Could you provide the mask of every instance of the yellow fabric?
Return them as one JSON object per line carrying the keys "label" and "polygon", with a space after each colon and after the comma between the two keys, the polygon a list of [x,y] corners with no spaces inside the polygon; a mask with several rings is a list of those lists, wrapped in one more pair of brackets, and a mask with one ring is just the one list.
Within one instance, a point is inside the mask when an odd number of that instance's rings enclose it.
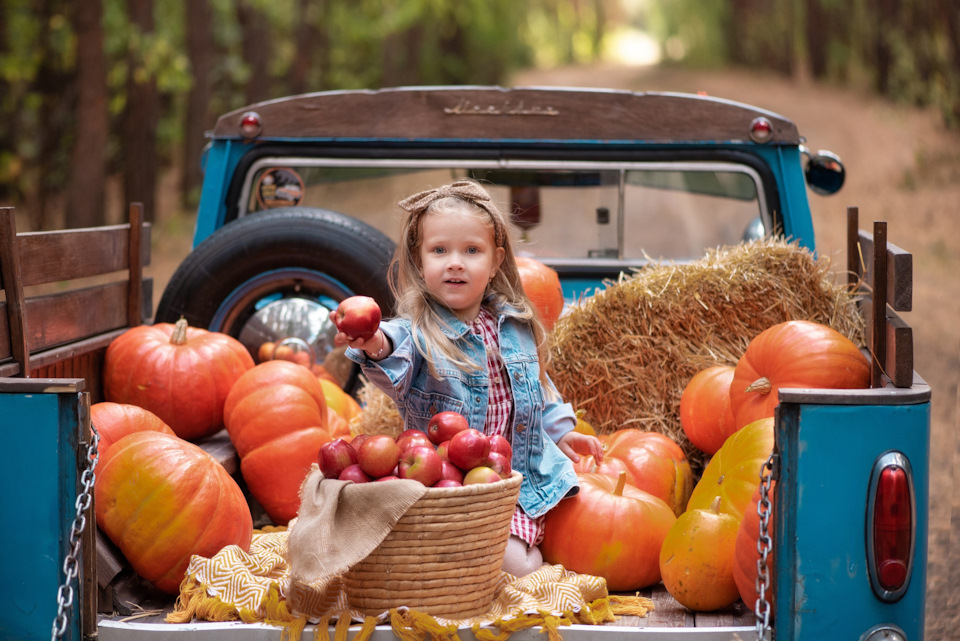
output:
{"label": "yellow fabric", "polygon": [[377,623],[389,623],[400,641],[420,641],[426,637],[434,641],[459,641],[458,628],[470,628],[480,641],[505,641],[515,631],[541,625],[550,641],[560,641],[559,627],[573,623],[596,624],[613,621],[618,613],[644,617],[654,606],[649,599],[608,594],[604,578],[570,572],[558,565],[546,565],[522,579],[502,572],[494,600],[487,614],[469,619],[448,620],[401,607],[382,613],[380,617],[370,617],[349,608],[342,580],[336,576],[310,598],[298,598],[305,610],[292,613],[286,597],[290,585],[289,568],[285,560],[288,531],[255,532],[249,554],[232,545],[210,558],[195,556],[191,558],[175,609],[165,620],[173,623],[193,620],[263,622],[284,627],[283,639],[298,640],[308,621],[325,630],[335,618],[334,641],[346,641],[348,628],[354,621],[363,623],[353,641],[367,641]]}

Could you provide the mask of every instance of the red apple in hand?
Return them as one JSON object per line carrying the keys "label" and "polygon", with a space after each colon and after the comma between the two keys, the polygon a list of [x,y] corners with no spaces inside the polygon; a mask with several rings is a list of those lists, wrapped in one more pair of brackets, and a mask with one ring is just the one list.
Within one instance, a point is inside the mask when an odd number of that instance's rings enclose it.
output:
{"label": "red apple in hand", "polygon": [[446,460],[441,460],[441,479],[454,480],[458,482],[458,484],[462,484],[464,474],[460,469],[448,461]]}
{"label": "red apple in hand", "polygon": [[364,440],[357,451],[358,463],[362,470],[371,477],[377,478],[391,474],[399,462],[400,454],[400,449],[393,437],[385,434],[370,435]]}
{"label": "red apple in hand", "polygon": [[508,478],[511,474],[511,465],[510,461],[506,456],[499,452],[490,452],[486,461],[485,466],[494,470],[502,478]]}
{"label": "red apple in hand", "polygon": [[350,481],[357,483],[362,483],[369,482],[373,480],[370,476],[363,471],[357,463],[346,467],[340,474],[338,478],[339,480]]}
{"label": "red apple in hand", "polygon": [[320,449],[318,456],[318,465],[325,478],[338,478],[341,472],[350,465],[357,463],[357,454],[353,447],[346,441],[342,437],[324,444]]}
{"label": "red apple in hand", "polygon": [[471,427],[454,435],[449,442],[447,453],[450,462],[465,471],[484,464],[489,456],[490,444],[488,438],[481,432]]}
{"label": "red apple in hand", "polygon": [[418,481],[429,488],[442,478],[442,462],[432,446],[414,446],[408,448],[402,454],[398,466],[398,476],[403,479],[410,479]]}
{"label": "red apple in hand", "polygon": [[464,477],[463,484],[465,486],[475,484],[494,483],[502,480],[499,474],[491,468],[484,466],[478,466],[468,471]]}
{"label": "red apple in hand", "polygon": [[490,445],[490,453],[498,452],[504,455],[508,461],[512,462],[512,447],[509,441],[501,435],[497,435],[489,437]]}
{"label": "red apple in hand", "polygon": [[381,310],[373,298],[365,296],[352,296],[340,302],[332,317],[334,323],[339,331],[347,335],[350,340],[361,339],[368,340],[377,332],[381,319]]}
{"label": "red apple in hand", "polygon": [[469,425],[465,417],[458,413],[453,411],[445,411],[435,414],[428,423],[427,434],[431,442],[437,445],[449,440],[458,432],[468,429]]}
{"label": "red apple in hand", "polygon": [[411,428],[403,431],[395,439],[402,453],[411,447],[420,446],[427,446],[434,450],[433,445],[426,434],[419,430]]}

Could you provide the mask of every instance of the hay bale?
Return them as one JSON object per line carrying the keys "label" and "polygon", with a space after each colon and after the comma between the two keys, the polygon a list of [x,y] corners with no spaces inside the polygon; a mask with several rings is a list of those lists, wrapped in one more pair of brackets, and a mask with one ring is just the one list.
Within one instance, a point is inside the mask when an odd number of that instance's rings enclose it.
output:
{"label": "hay bale", "polygon": [[358,400],[363,410],[351,420],[351,431],[355,434],[385,434],[395,437],[403,431],[403,421],[393,400],[364,377],[361,377],[361,387],[357,393]]}
{"label": "hay bale", "polygon": [[772,325],[788,320],[803,319],[829,325],[859,345],[863,345],[863,321],[848,287],[836,284],[827,259],[816,259],[811,252],[795,243],[770,239],[709,251],[701,260],[688,264],[655,263],[621,279],[579,302],[557,322],[553,335],[551,375],[563,397],[585,413],[585,418],[601,435],[628,427],[664,433],[679,443],[696,469],[702,466],[704,455],[686,439],[679,422],[679,400],[688,380],[700,370],[716,364],[735,365],[752,338]]}

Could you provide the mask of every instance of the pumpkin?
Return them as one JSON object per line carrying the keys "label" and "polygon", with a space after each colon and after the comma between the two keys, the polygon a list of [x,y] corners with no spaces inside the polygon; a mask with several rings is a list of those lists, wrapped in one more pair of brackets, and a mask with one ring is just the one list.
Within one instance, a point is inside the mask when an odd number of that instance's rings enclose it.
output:
{"label": "pumpkin", "polygon": [[[758,574],[757,564],[760,559],[758,548],[760,517],[757,509],[760,493],[759,485],[740,523],[735,541],[735,561],[733,573],[740,597],[748,608],[755,612],[758,596],[756,585]],[[775,576],[774,547],[772,543],[766,560],[769,578],[765,590],[765,596],[770,612],[773,612],[774,603],[773,584]],[[774,491],[773,483],[768,494],[770,502],[770,517],[768,527],[768,535],[773,537],[774,519],[773,509]]]}
{"label": "pumpkin", "polygon": [[275,524],[284,525],[294,516],[299,505],[299,490],[310,464],[317,462],[320,445],[332,439],[328,429],[330,415],[320,381],[306,367],[282,360],[271,360],[257,365],[242,375],[231,390],[225,403],[224,416],[227,432],[241,460],[241,472],[249,489]]}
{"label": "pumpkin", "polygon": [[615,480],[606,476],[586,473],[578,475],[580,490],[578,494],[561,502],[547,513],[544,526],[545,533],[539,549],[547,563],[561,564],[569,570],[606,578],[608,590],[617,591],[641,589],[660,581],[658,552],[665,537],[676,518],[669,506],[660,499],[627,484],[625,473]]}
{"label": "pumpkin", "polygon": [[195,440],[213,434],[222,428],[224,403],[231,388],[241,375],[253,367],[253,359],[245,347],[230,335],[188,327],[186,319],[181,319],[175,324],[163,323],[139,326],[128,330],[113,341],[106,351],[103,378],[104,395],[107,401],[136,405],[151,411],[172,428],[180,438]]}
{"label": "pumpkin", "polygon": [[687,509],[707,509],[713,504],[716,497],[722,498],[721,509],[740,521],[760,481],[760,474],[774,447],[773,418],[765,418],[754,422],[740,429],[728,439],[707,464],[689,499]]}
{"label": "pumpkin", "polygon": [[677,516],[684,511],[693,486],[693,475],[688,460],[679,445],[668,436],[655,432],[647,432],[632,428],[626,428],[601,437],[604,447],[603,463],[597,464],[591,456],[582,456],[580,461],[574,467],[579,472],[597,473],[615,478],[623,471],[627,471],[627,482],[637,488],[645,491],[665,501]]}
{"label": "pumpkin", "polygon": [[300,504],[299,490],[312,465],[317,462],[320,447],[334,439],[327,431],[317,427],[302,429],[282,435],[264,444],[241,459],[241,473],[254,498],[263,506],[272,520],[277,523],[286,523],[297,515]]}
{"label": "pumpkin", "polygon": [[97,525],[120,550],[138,574],[164,592],[174,594],[178,592],[191,555],[212,556],[228,545],[237,545],[246,552],[252,539],[252,517],[241,488],[219,463],[199,447],[176,436],[156,431],[139,431],[122,437],[110,446],[98,466],[95,488],[95,511]]}
{"label": "pumpkin", "polygon": [[140,431],[155,431],[175,435],[174,431],[156,415],[146,409],[133,405],[109,402],[94,403],[90,408],[90,418],[99,435],[98,452],[102,460],[112,444],[128,434]]}
{"label": "pumpkin", "polygon": [[564,299],[559,277],[556,271],[536,259],[529,257],[517,256],[516,262],[524,292],[534,307],[545,330],[550,333],[563,310]]}
{"label": "pumpkin", "polygon": [[737,363],[730,391],[731,404],[737,426],[741,427],[761,418],[772,417],[779,401],[778,390],[782,388],[854,389],[870,387],[870,363],[855,344],[837,331],[825,325],[809,321],[796,320],[777,324],[763,331],[750,341],[744,354]]}
{"label": "pumpkin", "polygon": [[731,407],[730,386],[734,376],[735,368],[731,366],[717,365],[702,370],[694,375],[684,388],[680,401],[680,420],[682,429],[690,442],[706,454],[713,455],[737,428]]}
{"label": "pumpkin", "polygon": [[361,409],[359,403],[336,383],[330,380],[319,378],[320,382],[325,398],[327,406],[349,423],[355,417],[360,413]]}
{"label": "pumpkin", "polygon": [[728,607],[737,601],[739,594],[733,575],[736,537],[740,520],[720,509],[721,497],[715,497],[713,503],[706,509],[687,510],[676,521],[667,534],[660,550],[659,565],[664,587],[681,605],[696,611],[710,611]]}

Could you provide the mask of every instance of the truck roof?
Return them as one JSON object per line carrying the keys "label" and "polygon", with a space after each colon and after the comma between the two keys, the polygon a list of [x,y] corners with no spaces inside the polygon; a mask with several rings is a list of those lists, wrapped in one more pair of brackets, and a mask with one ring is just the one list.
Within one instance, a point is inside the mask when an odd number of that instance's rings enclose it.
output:
{"label": "truck roof", "polygon": [[214,138],[242,138],[241,125],[245,115],[255,111],[259,122],[258,140],[357,140],[443,142],[469,141],[587,143],[755,143],[751,138],[751,129],[756,119],[765,118],[770,129],[765,145],[796,145],[802,142],[795,123],[777,114],[742,103],[696,94],[540,87],[511,88],[478,86],[443,86],[316,92],[257,103],[222,115],[210,135]]}

